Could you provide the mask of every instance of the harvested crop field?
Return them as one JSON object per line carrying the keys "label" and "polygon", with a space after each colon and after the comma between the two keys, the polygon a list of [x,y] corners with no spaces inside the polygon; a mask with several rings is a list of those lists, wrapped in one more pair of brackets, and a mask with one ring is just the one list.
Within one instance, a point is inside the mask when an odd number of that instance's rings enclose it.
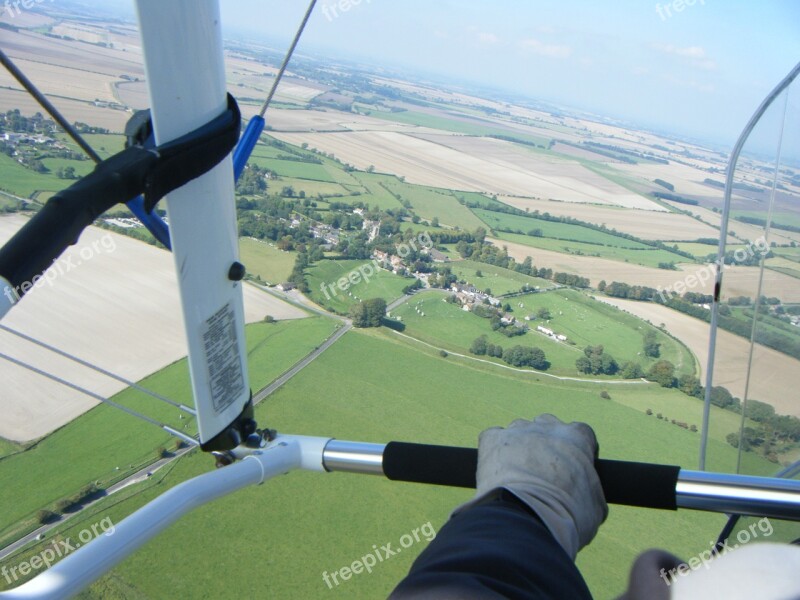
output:
{"label": "harvested crop field", "polygon": [[[536,267],[546,267],[558,271],[573,273],[589,278],[593,287],[602,280],[623,282],[632,285],[640,285],[664,289],[675,286],[677,282],[684,282],[694,274],[698,280],[697,286],[687,287],[687,291],[710,294],[713,286],[707,265],[684,263],[677,265],[680,271],[658,269],[601,258],[566,254],[547,250],[542,250],[516,243],[492,238],[486,239],[499,247],[507,247],[509,256],[520,262],[530,255]],[[733,266],[725,272],[723,285],[726,296],[745,296],[754,297],[758,282],[758,276],[756,267],[743,267]],[[800,303],[800,289],[795,278],[768,269],[764,274],[764,288],[770,296],[778,296],[783,302]],[[705,284],[698,283],[701,278],[705,280]],[[702,270],[707,274],[701,275]]]}
{"label": "harvested crop field", "polygon": [[[78,245],[71,248],[62,258],[72,257],[72,269],[63,264],[63,273],[38,289],[34,288],[3,320],[3,324],[134,381],[161,369],[187,354],[173,260],[169,253],[130,238],[92,227],[85,231]],[[6,361],[0,361],[0,378],[5,386],[0,404],[3,416],[0,426],[0,437],[20,441],[35,439],[63,425],[95,405],[97,401]],[[107,397],[121,390],[125,386],[4,332],[0,332],[0,351]],[[244,286],[246,319],[250,322],[262,320],[268,313],[278,319],[303,318],[306,313],[249,285]],[[4,243],[26,221],[22,216],[0,218],[0,243]]]}
{"label": "harvested crop field", "polygon": [[[764,228],[732,219],[730,219],[728,228],[740,238],[750,240],[758,239],[764,235]],[[722,218],[720,214],[708,209],[697,206],[689,206],[671,202],[666,203],[681,210],[686,210],[698,216],[704,221],[718,227],[721,226]],[[781,230],[773,228],[770,234],[770,240],[782,245],[793,242],[800,242],[800,234]],[[766,219],[766,209],[763,216]]]}
{"label": "harvested crop field", "polygon": [[532,185],[526,182],[528,195],[563,201],[599,204],[660,211],[665,210],[652,201],[617,184],[586,168],[580,163],[545,155],[513,143],[492,138],[445,135],[416,135],[423,139],[452,148],[465,155],[482,160],[489,164],[489,172],[494,173],[497,168],[526,175],[536,182]]}
{"label": "harvested crop field", "polygon": [[[794,396],[787,395],[786,391],[800,388],[800,361],[779,352],[759,345],[755,348],[751,376],[749,397],[772,404],[778,413],[800,416],[800,404]],[[701,363],[704,378],[708,362],[708,350],[710,327],[707,323],[658,304],[598,296],[599,300],[613,305],[650,322],[657,326],[663,323],[669,332],[689,347]],[[742,398],[744,394],[745,378],[749,343],[746,339],[723,330],[717,330],[716,361],[713,384],[724,386],[735,396]]]}
{"label": "harvested crop field", "polygon": [[556,202],[538,199],[507,196],[497,198],[506,204],[523,210],[547,212],[553,215],[573,218],[600,225],[604,224],[610,229],[614,229],[647,240],[671,241],[676,240],[694,240],[700,238],[719,238],[719,230],[686,215],[648,210],[631,210],[604,206],[581,204],[570,202]]}
{"label": "harvested crop field", "polygon": [[[57,99],[56,103],[60,112],[71,122],[79,121],[93,126],[105,128],[113,132],[122,132],[131,115],[124,111],[98,107],[89,102],[73,100]],[[28,93],[21,90],[0,89],[0,111],[4,112],[18,108],[24,116],[31,116],[38,112],[42,112],[42,108]]]}
{"label": "harvested crop field", "polygon": [[404,176],[408,182],[450,189],[482,192],[491,194],[555,196],[580,202],[607,203],[611,205],[644,207],[661,210],[656,204],[605,179],[575,162],[543,157],[500,140],[460,136],[416,134],[412,136],[390,131],[363,131],[343,133],[274,134],[282,140],[298,145],[303,143],[335,155],[340,159],[361,169],[374,165],[377,171]]}
{"label": "harvested crop field", "polygon": [[[113,83],[118,80],[118,76],[111,76],[92,72],[79,68],[69,68],[58,65],[45,64],[35,60],[16,58],[15,63],[31,80],[37,82],[37,86],[46,96],[75,99],[90,102],[97,100],[109,102],[115,101],[113,90]],[[17,89],[22,90],[21,86],[4,68],[0,73],[0,87]]]}
{"label": "harvested crop field", "polygon": [[[674,193],[678,195],[689,196],[714,197],[721,201],[723,196],[722,190],[703,184],[704,179],[709,178],[709,173],[689,165],[679,163],[672,160],[668,165],[650,163],[626,164],[616,165],[617,168],[631,175],[639,177],[652,182],[656,179],[660,179],[672,184],[675,188]],[[655,189],[666,192],[670,191],[655,184]],[[724,181],[724,177],[718,175],[710,178]]]}

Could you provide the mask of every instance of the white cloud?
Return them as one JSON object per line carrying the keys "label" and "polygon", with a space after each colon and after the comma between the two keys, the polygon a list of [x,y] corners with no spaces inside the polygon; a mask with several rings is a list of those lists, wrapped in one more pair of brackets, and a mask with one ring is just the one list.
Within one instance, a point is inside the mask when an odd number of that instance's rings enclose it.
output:
{"label": "white cloud", "polygon": [[533,38],[529,38],[521,41],[519,45],[522,49],[546,57],[560,59],[565,59],[571,57],[572,51],[570,46],[563,45],[547,44]]}
{"label": "white cloud", "polygon": [[494,44],[498,42],[499,38],[495,34],[486,32],[479,32],[478,35],[478,40],[483,43]]}

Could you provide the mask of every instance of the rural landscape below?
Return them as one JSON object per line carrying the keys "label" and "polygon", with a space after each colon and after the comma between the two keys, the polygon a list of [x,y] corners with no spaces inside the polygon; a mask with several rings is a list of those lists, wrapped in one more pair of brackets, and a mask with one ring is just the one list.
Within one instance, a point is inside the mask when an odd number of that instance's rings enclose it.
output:
{"label": "rural landscape below", "polygon": [[[604,458],[697,466],[709,354],[710,321],[729,151],[577,110],[348,62],[299,53],[295,56],[266,116],[267,127],[236,187],[240,259],[247,269],[244,291],[249,372],[259,425],[283,432],[377,442],[396,440],[474,447],[482,429],[547,412],[593,426]],[[0,381],[0,566],[10,568],[105,518],[116,523],[166,490],[214,467],[214,460],[169,433],[39,373],[48,372],[193,438],[197,432],[192,399],[174,258],[122,204],[98,219],[1,323]],[[413,546],[372,573],[330,590],[319,576],[428,521],[438,528],[468,492],[340,474],[301,473],[287,476],[200,508],[89,588],[80,598],[230,597],[231,582],[245,578],[274,597],[385,597],[425,545]],[[727,234],[709,420],[708,470],[769,476],[800,460],[800,255],[800,163],[780,168],[752,152],[737,167]],[[0,19],[0,46],[105,159],[124,149],[127,120],[150,103],[136,23],[47,5]],[[54,194],[93,170],[94,164],[4,70],[0,74],[0,237],[4,244]],[[694,556],[719,534],[725,515],[614,507],[595,541],[578,556],[578,564],[596,598],[614,597],[625,589],[629,563],[647,547],[660,546],[679,556]],[[283,54],[267,43],[225,39],[228,86],[246,121],[256,115],[275,78]],[[111,378],[33,341],[39,341],[123,378]],[[124,382],[132,381],[176,403],[159,402]],[[35,573],[0,580],[0,590],[11,589]],[[246,546],[247,559],[220,566],[220,557],[240,555]],[[765,206],[774,194],[769,228]]]}

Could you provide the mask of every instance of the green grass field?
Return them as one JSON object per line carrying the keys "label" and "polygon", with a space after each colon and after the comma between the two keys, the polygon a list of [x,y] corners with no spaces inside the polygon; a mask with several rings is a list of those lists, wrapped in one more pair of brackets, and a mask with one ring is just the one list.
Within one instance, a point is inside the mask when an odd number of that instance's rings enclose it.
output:
{"label": "green grass field", "polygon": [[[53,174],[57,173],[58,169],[65,168],[70,166],[74,168],[76,177],[83,177],[91,172],[95,168],[95,163],[90,160],[79,161],[75,160],[60,158],[45,158],[41,161],[50,171]],[[59,180],[63,182],[62,186],[67,187],[72,184],[75,180]]]}
{"label": "green grass field", "polygon": [[800,247],[778,247],[772,249],[773,253],[779,256],[784,257],[795,262],[800,262]]}
{"label": "green grass field", "polygon": [[[153,459],[158,446],[172,446],[174,439],[162,430],[128,415],[108,405],[100,405],[43,439],[26,451],[0,460],[0,538],[7,537],[9,528],[16,529],[30,519],[38,509],[46,507],[60,498],[71,495],[88,483],[98,480],[102,483],[119,479]],[[305,319],[269,324],[254,324],[247,327],[248,356],[250,367],[250,383],[253,390],[259,389],[274,379],[310,351],[333,332],[336,323],[327,318],[313,317]],[[142,385],[176,401],[192,405],[187,363],[184,358],[142,381]],[[196,430],[192,419],[179,420],[177,409],[129,389],[113,397],[115,401],[182,430],[187,426],[186,432],[193,434]]]}
{"label": "green grass field", "polygon": [[267,159],[256,156],[251,156],[249,163],[269,169],[276,173],[280,176],[332,183],[337,183],[325,165],[288,160],[272,159]]}
{"label": "green grass field", "polygon": [[284,187],[291,186],[297,196],[303,191],[307,197],[316,202],[319,193],[324,197],[342,195],[342,198],[333,198],[334,201],[358,201],[357,197],[351,198],[349,190],[339,183],[335,183],[290,177],[282,177],[277,180],[270,180],[269,185],[270,193],[279,193]]}
{"label": "green grass field", "polygon": [[[29,198],[36,190],[42,190],[55,192],[69,186],[71,181],[57,178],[54,173],[45,174],[37,173],[21,165],[14,159],[4,154],[0,154],[0,189],[24,198]],[[80,161],[70,161],[74,166],[81,165]]]}
{"label": "green grass field", "polygon": [[[502,295],[519,291],[527,285],[531,289],[541,288],[545,289],[555,285],[547,280],[522,274],[512,270],[474,261],[463,260],[447,264],[455,275],[481,290],[490,289],[494,295]],[[477,271],[481,271],[481,277],[477,276]]]}
{"label": "green grass field", "polygon": [[[716,256],[717,252],[717,246],[690,242],[677,242],[676,244],[681,251],[687,252],[699,259],[706,259],[707,255],[712,255]],[[738,245],[731,245],[727,247],[733,250],[744,246]]]}
{"label": "green grass field", "polygon": [[400,208],[400,203],[381,183],[389,179],[396,179],[390,176],[361,172],[353,172],[351,175],[359,182],[366,193],[363,193],[361,197],[353,197],[352,200],[365,202],[371,208],[376,206],[383,210]]}
{"label": "green grass field", "polygon": [[[223,599],[241,597],[243,589],[264,590],[277,597],[328,598],[384,598],[404,574],[425,543],[417,544],[373,570],[329,590],[321,573],[335,571],[371,551],[374,544],[398,543],[399,537],[429,522],[438,531],[454,506],[470,497],[469,491],[391,482],[371,476],[341,474],[293,473],[200,508],[144,547],[80,598],[210,597]],[[579,420],[590,423],[597,432],[603,457],[669,463],[695,469],[699,436],[615,402],[599,399],[597,386],[570,383],[557,386],[471,368],[450,358],[441,358],[415,350],[389,332],[351,332],[257,409],[258,419],[286,432],[379,442],[398,440],[474,446],[479,432],[490,425],[505,425],[514,419],[550,411],[566,421]],[[662,547],[684,558],[696,555],[714,539],[725,521],[723,516],[690,511],[655,511],[614,506],[595,541],[579,555],[578,563],[596,598],[611,598],[624,590],[630,561],[647,547]],[[95,515],[88,523],[108,515],[116,524],[129,512],[184,479],[213,469],[211,459],[198,453],[180,461],[164,481]],[[733,449],[711,439],[711,469],[732,456]],[[646,386],[656,396],[678,393]]]}
{"label": "green grass field", "polygon": [[[584,346],[602,344],[620,365],[629,360],[640,363],[645,370],[657,360],[641,355],[644,335],[648,331],[655,331],[661,347],[661,357],[673,362],[680,372],[692,373],[696,372],[694,359],[688,349],[657,329],[635,317],[573,290],[560,289],[548,292],[517,297],[510,300],[515,316],[521,320],[527,315],[535,314],[541,308],[547,308],[553,317],[546,323],[539,319],[528,322],[532,330],[521,336],[509,338],[491,330],[488,320],[462,310],[459,306],[444,302],[445,294],[437,292],[421,292],[393,311],[392,316],[401,318],[406,327],[405,333],[446,350],[467,354],[474,339],[485,334],[490,342],[506,348],[516,345],[541,347],[551,364],[548,373],[563,376],[580,376],[574,362],[582,355]],[[575,345],[558,342],[536,331],[536,325],[543,325],[559,334],[565,334]],[[590,376],[601,379],[605,376]]]}
{"label": "green grass field", "polygon": [[501,228],[524,234],[536,229],[541,230],[541,237],[582,242],[604,246],[645,250],[651,249],[645,244],[600,231],[578,225],[548,221],[535,218],[496,212],[480,209],[473,209],[474,213],[489,227],[493,229]]}
{"label": "green grass field", "polygon": [[415,213],[424,219],[431,220],[436,216],[442,224],[469,230],[473,230],[479,227],[485,227],[484,223],[467,208],[459,203],[452,191],[426,187],[404,183],[393,177],[386,177],[382,184],[391,192],[410,202]]}
{"label": "green grass field", "polygon": [[[384,298],[388,303],[402,296],[404,288],[413,283],[413,279],[401,277],[383,269],[374,268],[372,261],[360,260],[334,260],[319,261],[307,270],[307,282],[311,290],[311,297],[317,303],[340,314],[346,314],[353,303],[372,298]],[[357,283],[348,284],[343,292],[337,285],[338,281],[354,272],[359,276]],[[374,275],[370,276],[370,269],[364,271],[369,279],[362,278],[358,269],[365,265],[370,265],[374,271]]]}
{"label": "green grass field", "polygon": [[[81,134],[87,142],[102,158],[106,158],[123,150],[126,139],[124,135],[118,134]],[[65,142],[71,144],[74,151],[82,151],[66,136],[64,136]]]}
{"label": "green grass field", "polygon": [[800,278],[800,263],[787,257],[779,256],[780,257],[771,258],[765,261],[765,266],[770,269],[789,275],[796,278]]}
{"label": "green grass field", "polygon": [[4,457],[18,452],[22,449],[20,445],[16,443],[5,439],[0,437],[0,459]]}
{"label": "green grass field", "polygon": [[[800,227],[800,215],[795,212],[775,212],[772,216],[773,223],[774,223],[796,227]],[[767,214],[766,209],[762,211],[750,211],[736,210],[732,211],[734,218],[739,217],[753,217],[766,220]]]}
{"label": "green grass field", "polygon": [[661,263],[672,263],[689,262],[688,258],[664,250],[653,248],[642,250],[604,246],[579,242],[568,241],[499,232],[497,238],[535,248],[537,248],[570,254],[589,256],[593,256],[652,267],[656,267]]}
{"label": "green grass field", "polygon": [[249,274],[257,276],[266,283],[275,284],[286,281],[293,268],[296,257],[296,252],[289,252],[280,250],[268,243],[250,238],[240,238],[239,242],[240,252],[240,257]]}

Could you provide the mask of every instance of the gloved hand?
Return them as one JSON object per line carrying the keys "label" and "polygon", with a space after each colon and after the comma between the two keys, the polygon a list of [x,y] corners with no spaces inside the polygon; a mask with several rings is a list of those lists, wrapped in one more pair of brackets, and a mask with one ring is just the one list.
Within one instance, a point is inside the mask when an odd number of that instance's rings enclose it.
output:
{"label": "gloved hand", "polygon": [[598,448],[594,432],[587,424],[574,422],[566,425],[553,415],[544,414],[531,421],[517,419],[507,428],[493,427],[482,432],[479,439],[476,498],[454,511],[458,512],[492,496],[499,487],[507,489],[534,511],[571,558],[594,538],[600,525],[607,517],[608,509],[594,463]]}

